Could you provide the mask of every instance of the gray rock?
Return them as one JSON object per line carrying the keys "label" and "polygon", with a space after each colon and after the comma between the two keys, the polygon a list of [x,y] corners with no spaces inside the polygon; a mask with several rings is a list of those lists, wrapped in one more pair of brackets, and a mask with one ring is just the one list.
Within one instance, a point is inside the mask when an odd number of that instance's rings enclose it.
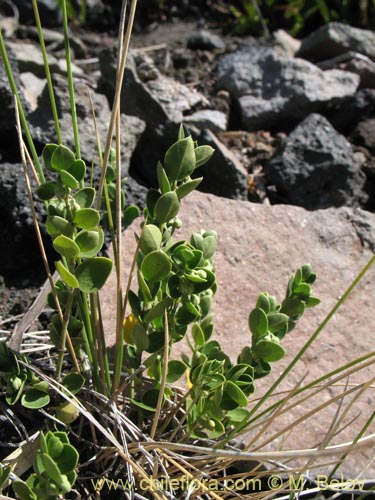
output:
{"label": "gray rock", "polygon": [[375,63],[368,57],[356,52],[350,51],[333,58],[317,63],[320,68],[325,70],[335,68],[345,71],[347,71],[358,74],[360,77],[360,89],[365,88],[375,88]]}
{"label": "gray rock", "polygon": [[209,145],[215,149],[215,153],[211,159],[197,171],[197,176],[203,176],[203,180],[198,189],[210,193],[227,198],[242,200],[247,200],[248,196],[248,189],[247,184],[248,174],[245,168],[230,150],[210,131],[206,129],[200,137],[199,143]]}
{"label": "gray rock", "polygon": [[[76,105],[82,158],[90,163],[94,159],[98,165],[98,157],[95,131],[88,94],[87,86],[83,81],[75,80]],[[46,87],[39,99],[37,109],[27,117],[30,123],[32,135],[35,140],[43,145],[49,142],[56,142],[55,126],[51,115],[48,91]],[[55,75],[55,96],[60,119],[63,143],[74,150],[75,146],[70,113],[70,103],[66,80],[59,75]],[[121,135],[122,149],[122,159],[124,174],[128,170],[130,159],[137,142],[145,127],[144,122],[138,118],[121,115],[122,129]],[[104,148],[110,117],[110,110],[106,97],[91,90],[90,91],[93,101],[102,148]]]}
{"label": "gray rock", "polygon": [[187,47],[192,50],[198,50],[196,49],[205,50],[224,49],[225,45],[222,39],[217,35],[207,30],[199,30],[193,32],[188,38],[187,43]]}
{"label": "gray rock", "polygon": [[[375,248],[375,215],[358,209],[347,208],[329,209],[310,212],[295,206],[269,206],[230,200],[195,192],[182,201],[180,216],[184,226],[176,234],[176,239],[188,238],[191,233],[202,228],[216,230],[220,237],[215,261],[218,289],[213,302],[214,321],[215,327],[214,336],[234,361],[242,347],[249,344],[248,313],[255,305],[259,291],[267,291],[281,301],[290,273],[309,261],[319,277],[313,291],[323,301],[318,307],[307,311],[294,330],[282,340],[287,357],[274,364],[270,375],[257,381],[254,399],[261,397],[304,345],[357,274],[373,255]],[[277,390],[279,392],[291,390],[305,377],[303,384],[311,382],[322,375],[371,351],[372,346],[369,342],[369,331],[375,328],[373,305],[375,301],[375,268],[372,268],[351,295],[344,307],[340,308]],[[269,449],[301,449],[312,448],[321,443],[339,410],[339,400],[317,414],[312,414],[307,421],[293,427],[273,440]],[[342,432],[335,436],[335,443],[347,442],[354,439],[375,408],[374,398],[370,387],[350,409],[344,424],[339,426]],[[289,410],[285,409],[272,422],[272,428],[267,428],[267,439],[344,389],[340,387],[326,389],[321,386],[318,394]],[[109,346],[114,344],[116,280],[114,272],[101,295],[101,302]],[[339,470],[351,478],[362,472],[373,455],[373,446],[349,456]],[[135,243],[131,230],[124,233],[124,283],[128,278],[128,267]],[[349,378],[354,384],[373,378],[373,364]],[[181,352],[190,353],[188,346],[182,341],[174,346],[172,355],[178,357]],[[366,471],[366,477],[374,477],[375,468],[373,462]],[[243,437],[245,443],[254,438],[254,431],[249,438]],[[320,457],[319,463],[327,463],[327,457]],[[135,221],[134,230],[139,231],[139,221]],[[323,474],[333,468],[325,465]],[[314,475],[320,472],[314,468]]]}
{"label": "gray rock", "polygon": [[185,121],[188,125],[192,125],[196,127],[201,130],[204,129],[208,129],[214,132],[218,132],[227,130],[227,116],[224,112],[216,110],[206,110],[198,111],[186,117]]}
{"label": "gray rock", "polygon": [[[32,72],[36,77],[45,78],[45,72],[43,58],[40,48],[36,45],[30,43],[18,42],[7,42],[7,48],[11,50],[15,54],[20,72]],[[51,72],[56,72],[62,74],[66,74],[66,60],[58,60],[53,56],[49,55],[48,60]],[[82,69],[72,63],[73,74],[78,75],[82,75],[83,73]]]}
{"label": "gray rock", "polygon": [[276,48],[281,49],[284,54],[289,57],[293,58],[298,51],[301,45],[301,41],[296,39],[290,35],[285,30],[280,29],[272,33],[272,38]]}
{"label": "gray rock", "polygon": [[[36,236],[22,165],[18,163],[2,163],[0,167],[0,211],[1,225],[0,254],[0,276],[3,276],[8,284],[18,280],[22,277],[27,280],[31,275],[37,279],[36,286],[42,282],[45,276],[44,269]],[[47,236],[42,223],[43,204],[39,201],[35,200],[42,235]],[[52,256],[52,245],[48,236],[45,240],[47,255]],[[36,185],[31,178],[33,190]]]}
{"label": "gray rock", "polygon": [[245,46],[237,52],[224,56],[218,64],[218,77],[217,88],[229,91],[236,101],[238,106],[242,124],[246,130],[255,130],[272,127],[287,122],[290,128],[291,121],[297,122],[313,112],[320,112],[329,104],[333,104],[355,94],[359,83],[358,75],[338,70],[323,71],[314,65],[302,59],[291,59],[280,55],[270,47],[262,46]]}
{"label": "gray rock", "polygon": [[[129,53],[125,75],[124,90],[122,94],[121,105],[122,112],[138,117],[150,124],[156,125],[167,122],[181,123],[185,114],[200,105],[207,106],[208,102],[204,96],[195,90],[183,85],[169,77],[163,75],[154,67],[152,72],[150,59],[143,57],[135,58]],[[116,59],[113,51],[103,51],[100,59],[102,75],[100,86],[111,102],[113,101],[116,66]],[[152,74],[152,78],[145,78],[145,60],[147,61],[148,67],[147,75]],[[142,81],[138,73],[138,66],[141,66],[141,72],[142,78],[147,81]]]}
{"label": "gray rock", "polygon": [[360,206],[367,198],[363,191],[364,184],[366,179],[354,154],[352,147],[345,137],[339,134],[322,115],[312,114],[296,127],[269,163],[266,169],[266,175],[269,182],[275,185],[282,200],[310,209],[345,206]]}
{"label": "gray rock", "polygon": [[331,58],[349,51],[355,51],[365,55],[375,60],[375,33],[370,30],[366,30],[352,27],[348,25],[336,22],[331,22],[323,26],[306,37],[302,42],[300,49],[296,56],[314,61],[318,61]]}
{"label": "gray rock", "polygon": [[348,134],[352,132],[356,127],[358,123],[364,119],[373,117],[375,113],[375,89],[361,89],[354,95],[340,103],[333,106],[327,111],[326,115],[336,130],[337,130],[341,133]]}
{"label": "gray rock", "polygon": [[375,152],[375,118],[368,118],[359,122],[352,135],[353,143],[366,147],[373,155]]}

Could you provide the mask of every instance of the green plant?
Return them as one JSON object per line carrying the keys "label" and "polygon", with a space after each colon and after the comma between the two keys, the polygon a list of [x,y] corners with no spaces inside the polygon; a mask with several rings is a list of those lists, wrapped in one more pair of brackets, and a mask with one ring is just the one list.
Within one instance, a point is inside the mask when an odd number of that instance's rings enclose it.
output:
{"label": "green plant", "polygon": [[297,35],[310,29],[332,21],[336,21],[363,26],[372,25],[374,21],[375,5],[374,0],[365,0],[360,2],[349,0],[342,1],[332,0],[289,0],[281,3],[275,0],[239,0],[235,2],[223,1],[222,8],[227,10],[234,21],[234,31],[238,34],[250,33],[255,35],[266,34],[281,27],[285,28],[293,35]]}
{"label": "green plant", "polygon": [[46,435],[40,433],[40,449],[35,456],[33,466],[35,472],[29,476],[25,482],[16,480],[12,484],[14,490],[21,500],[36,500],[40,499],[51,500],[56,500],[70,491],[77,477],[76,469],[79,457],[77,451],[69,442],[68,435],[64,432],[54,432],[48,431]]}

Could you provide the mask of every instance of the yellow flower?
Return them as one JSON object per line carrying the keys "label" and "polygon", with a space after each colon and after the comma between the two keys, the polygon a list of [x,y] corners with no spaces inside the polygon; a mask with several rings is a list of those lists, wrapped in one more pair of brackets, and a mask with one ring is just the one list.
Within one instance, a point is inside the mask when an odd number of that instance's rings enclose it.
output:
{"label": "yellow flower", "polygon": [[134,315],[131,313],[125,318],[123,326],[124,338],[127,344],[134,344],[133,331],[134,327],[138,322]]}

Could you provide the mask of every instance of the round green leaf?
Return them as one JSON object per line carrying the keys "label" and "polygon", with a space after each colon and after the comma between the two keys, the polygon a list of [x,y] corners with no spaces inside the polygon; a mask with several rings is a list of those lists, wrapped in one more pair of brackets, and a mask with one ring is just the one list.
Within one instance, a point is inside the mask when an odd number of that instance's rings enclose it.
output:
{"label": "round green leaf", "polygon": [[78,246],[80,250],[80,257],[90,258],[95,256],[100,250],[103,244],[104,240],[104,232],[100,229],[98,230],[83,230],[78,233],[74,241]]}
{"label": "round green leaf", "polygon": [[49,395],[44,392],[34,388],[29,388],[23,395],[21,401],[22,406],[26,408],[33,409],[38,409],[43,407],[50,403],[50,399]]}
{"label": "round green leaf", "polygon": [[169,192],[162,195],[157,201],[154,208],[154,217],[161,223],[167,222],[175,217],[178,213],[180,207],[180,203],[177,194],[174,192]]}
{"label": "round green leaf", "polygon": [[79,392],[83,386],[85,382],[85,378],[79,373],[77,372],[74,372],[67,374],[63,379],[62,383],[65,388],[69,390],[72,394],[75,394]]}
{"label": "round green leaf", "polygon": [[127,227],[140,215],[140,211],[138,207],[134,205],[129,205],[124,211],[124,226]]}
{"label": "round green leaf", "polygon": [[285,352],[281,345],[275,342],[268,340],[259,340],[253,347],[254,352],[262,361],[267,362],[274,362],[279,360],[283,358],[285,354]]}
{"label": "round green leaf", "polygon": [[95,257],[85,261],[78,266],[76,270],[75,275],[78,281],[80,290],[87,293],[92,293],[97,291],[103,286],[111,272],[112,268],[112,260],[104,257]]}
{"label": "round green leaf", "polygon": [[82,229],[92,229],[98,226],[100,219],[100,215],[98,211],[94,209],[90,208],[82,208],[84,209],[77,210],[74,216],[73,221],[76,225]]}
{"label": "round green leaf", "polygon": [[156,250],[146,255],[142,261],[141,267],[141,271],[144,278],[148,281],[156,282],[167,278],[171,271],[172,265],[169,257],[162,250]]}
{"label": "round green leaf", "polygon": [[224,394],[226,394],[234,401],[240,406],[247,406],[248,402],[248,400],[246,396],[240,388],[233,382],[229,380],[225,383],[224,390]]}
{"label": "round green leaf", "polygon": [[56,459],[61,453],[63,449],[64,445],[64,443],[56,436],[51,433],[47,440],[48,454],[54,459]]}
{"label": "round green leaf", "polygon": [[79,284],[78,281],[74,275],[67,269],[66,268],[61,261],[56,261],[55,264],[57,270],[62,279],[68,287],[75,288],[79,288]]}
{"label": "round green leaf", "polygon": [[143,253],[146,254],[150,253],[152,251],[159,249],[162,241],[162,234],[159,228],[153,224],[149,224],[144,227],[140,243],[140,247]]}
{"label": "round green leaf", "polygon": [[70,223],[65,218],[55,215],[47,215],[46,227],[48,234],[52,236],[56,236],[62,234],[66,236],[70,235],[72,231],[72,227]]}
{"label": "round green leaf", "polygon": [[180,379],[186,371],[187,368],[186,364],[179,360],[171,360],[173,361],[169,361],[168,365],[167,382],[169,383],[173,383]]}
{"label": "round green leaf", "polygon": [[58,485],[60,485],[63,481],[62,475],[56,463],[49,455],[45,453],[41,453],[41,457],[47,476]]}
{"label": "round green leaf", "polygon": [[193,179],[186,182],[181,185],[176,189],[176,193],[178,197],[180,200],[184,197],[191,193],[194,189],[196,189],[198,185],[202,182],[203,178],[204,177],[200,177],[200,178]]}
{"label": "round green leaf", "polygon": [[40,200],[45,201],[49,200],[55,196],[56,195],[57,187],[57,183],[54,181],[50,181],[40,184],[36,190],[36,193]]}
{"label": "round green leaf", "polygon": [[64,444],[63,449],[61,453],[56,461],[59,467],[60,471],[64,474],[68,474],[76,468],[79,460],[79,455],[76,449],[72,445],[68,444]]}
{"label": "round green leaf", "polygon": [[80,251],[79,247],[72,239],[67,237],[63,235],[58,235],[53,242],[54,249],[64,257],[68,259],[73,259],[78,257]]}
{"label": "round green leaf", "polygon": [[137,322],[134,326],[132,332],[134,343],[139,351],[146,351],[149,346],[149,341],[147,333],[145,329],[141,323]]}
{"label": "round green leaf", "polygon": [[89,208],[92,206],[95,196],[96,193],[94,188],[90,187],[86,187],[76,192],[73,196],[75,200],[81,208]]}
{"label": "round green leaf", "polygon": [[201,166],[209,160],[213,154],[215,150],[210,146],[208,145],[204,145],[196,148],[195,147],[196,164],[196,168],[200,167]]}
{"label": "round green leaf", "polygon": [[249,316],[249,326],[250,330],[256,338],[257,338],[266,334],[268,330],[268,321],[267,316],[263,310],[259,308],[254,308],[251,312]]}
{"label": "round green leaf", "polygon": [[65,170],[61,170],[60,173],[60,178],[63,185],[68,187],[72,189],[77,189],[79,186],[79,184],[75,177]]}
{"label": "round green leaf", "polygon": [[86,171],[86,167],[85,162],[81,159],[77,159],[77,161],[76,159],[71,167],[70,166],[69,173],[79,182],[83,179]]}
{"label": "round green leaf", "polygon": [[17,480],[12,482],[12,487],[14,491],[21,500],[37,500],[37,497],[26,483],[20,480]]}
{"label": "round green leaf", "polygon": [[51,166],[55,171],[68,170],[71,168],[75,161],[75,155],[70,149],[63,145],[59,145],[54,151],[51,157]]}
{"label": "round green leaf", "polygon": [[58,145],[56,144],[46,144],[43,150],[42,155],[44,163],[45,166],[47,170],[52,171],[56,171],[56,169],[52,167],[51,160],[52,156],[55,151],[58,147]]}
{"label": "round green leaf", "polygon": [[194,143],[190,135],[189,137],[179,140],[168,149],[164,159],[164,169],[170,181],[175,181],[182,180],[191,174],[194,170],[196,166],[196,155],[194,149]]}
{"label": "round green leaf", "polygon": [[158,182],[161,193],[165,193],[171,191],[171,186],[165,171],[161,163],[159,162],[158,161],[157,168],[157,174]]}

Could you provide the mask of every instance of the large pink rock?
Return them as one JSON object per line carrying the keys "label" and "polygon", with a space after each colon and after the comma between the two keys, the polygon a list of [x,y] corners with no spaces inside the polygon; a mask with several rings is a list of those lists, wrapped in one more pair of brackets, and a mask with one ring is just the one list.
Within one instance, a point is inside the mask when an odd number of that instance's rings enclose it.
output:
{"label": "large pink rock", "polygon": [[[306,312],[304,317],[282,342],[287,354],[283,360],[274,364],[271,375],[256,382],[255,398],[261,396],[303,346],[371,256],[375,247],[375,215],[357,209],[341,208],[310,212],[295,206],[269,206],[225,199],[202,193],[194,193],[183,200],[180,215],[184,225],[177,236],[183,238],[202,228],[216,230],[219,235],[219,245],[215,259],[218,288],[214,303],[216,337],[233,359],[251,340],[247,322],[249,312],[254,306],[259,292],[267,291],[281,301],[290,273],[308,261],[319,275],[314,294],[322,299],[322,304]],[[371,269],[276,392],[291,389],[305,377],[304,384],[374,349],[375,319],[374,315],[375,291],[375,269]],[[298,449],[314,447],[323,441],[339,407],[339,400],[290,431],[277,437],[264,449]],[[330,398],[345,391],[346,381],[351,388],[354,383],[366,381],[375,375],[373,364],[348,379],[343,379],[337,387],[321,388],[314,397],[279,416],[255,442],[256,446],[266,441],[275,433]],[[349,424],[342,433],[334,437],[332,443],[346,442],[353,439],[375,407],[373,389],[368,389],[354,404],[339,427]],[[102,295],[108,342],[114,344],[115,295],[115,276],[113,275]],[[371,448],[352,456],[339,470],[351,476],[362,471],[372,453]],[[134,239],[130,230],[124,234],[124,262],[127,269],[130,262]],[[343,401],[342,413],[357,392],[353,393]],[[176,345],[178,352],[188,349],[184,342]],[[363,476],[368,477],[374,474],[375,464]],[[260,429],[255,428],[250,432],[253,438]],[[373,425],[367,433],[374,432]]]}

